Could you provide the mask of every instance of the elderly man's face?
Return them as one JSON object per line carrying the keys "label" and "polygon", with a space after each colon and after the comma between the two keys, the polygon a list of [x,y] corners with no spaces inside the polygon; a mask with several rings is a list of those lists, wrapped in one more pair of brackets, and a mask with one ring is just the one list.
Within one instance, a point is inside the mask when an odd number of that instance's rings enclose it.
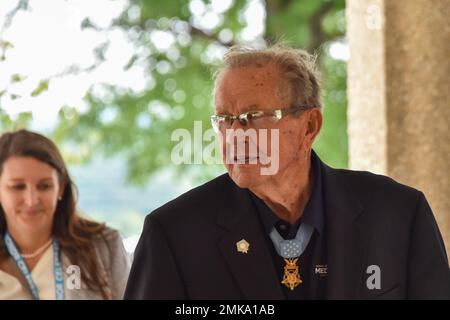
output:
{"label": "elderly man's face", "polygon": [[[256,142],[247,136],[245,140],[246,148],[245,163],[226,163],[243,156],[236,152],[234,159],[226,159],[226,149],[236,146],[238,139],[227,139],[226,135],[222,134],[222,151],[226,167],[231,177],[237,185],[243,188],[252,188],[267,182],[271,179],[282,179],[287,170],[293,166],[300,168],[306,163],[305,155],[311,146],[311,141],[305,138],[308,114],[308,110],[296,116],[292,115],[285,116],[277,122],[267,126],[268,137],[266,146],[258,142],[258,156],[267,155],[274,161],[278,158],[277,171],[271,175],[261,175],[261,168],[268,167],[259,161],[255,164],[249,163],[253,156],[248,154],[250,145]],[[238,115],[249,111],[268,111],[292,107],[292,95],[289,86],[281,79],[279,69],[275,66],[270,64],[262,67],[252,66],[232,69],[224,72],[218,81],[215,96],[216,114]],[[238,121],[234,121],[231,129],[253,130],[251,122],[243,127]],[[279,143],[271,147],[271,133],[278,129]],[[261,131],[257,129],[259,142],[261,141]],[[278,152],[278,157],[273,154]],[[286,89],[280,91],[280,87]]]}

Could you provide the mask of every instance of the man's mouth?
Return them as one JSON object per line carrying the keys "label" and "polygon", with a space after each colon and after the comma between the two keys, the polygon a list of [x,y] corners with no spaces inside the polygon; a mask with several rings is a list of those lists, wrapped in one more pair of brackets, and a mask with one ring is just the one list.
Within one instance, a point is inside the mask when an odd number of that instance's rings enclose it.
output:
{"label": "man's mouth", "polygon": [[237,163],[247,163],[256,164],[258,161],[259,157],[257,156],[250,157],[248,156],[235,156],[234,158],[234,162]]}

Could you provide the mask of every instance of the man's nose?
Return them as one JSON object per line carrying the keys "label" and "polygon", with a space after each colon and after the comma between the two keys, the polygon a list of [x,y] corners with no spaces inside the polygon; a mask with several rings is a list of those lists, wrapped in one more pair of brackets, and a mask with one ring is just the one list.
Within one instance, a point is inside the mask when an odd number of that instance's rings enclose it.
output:
{"label": "man's nose", "polygon": [[232,124],[231,128],[234,129],[240,129],[238,128],[245,130],[249,127],[247,126],[245,120],[242,121],[246,124],[241,124],[243,123],[238,119],[235,119]]}
{"label": "man's nose", "polygon": [[[248,136],[247,138],[244,132],[250,128],[246,125],[242,125],[240,121],[237,119],[235,120],[234,120],[226,136],[226,141],[228,144],[247,143],[248,141]],[[237,133],[236,130],[240,130]],[[240,132],[243,134],[238,134]]]}

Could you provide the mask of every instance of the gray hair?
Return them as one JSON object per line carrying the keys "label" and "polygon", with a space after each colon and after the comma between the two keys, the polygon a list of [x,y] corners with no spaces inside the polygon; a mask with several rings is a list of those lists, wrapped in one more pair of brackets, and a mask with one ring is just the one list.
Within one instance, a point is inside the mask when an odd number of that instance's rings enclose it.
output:
{"label": "gray hair", "polygon": [[[316,67],[316,56],[310,54],[304,50],[292,48],[279,44],[263,49],[258,49],[250,47],[238,45],[231,47],[225,55],[222,64],[217,71],[214,76],[216,84],[221,75],[226,71],[235,68],[246,67],[250,66],[261,67],[271,63],[279,68],[281,77],[290,85],[293,99],[293,105],[298,106],[316,107],[321,108],[320,87],[320,74]],[[280,90],[286,89],[281,86]]]}

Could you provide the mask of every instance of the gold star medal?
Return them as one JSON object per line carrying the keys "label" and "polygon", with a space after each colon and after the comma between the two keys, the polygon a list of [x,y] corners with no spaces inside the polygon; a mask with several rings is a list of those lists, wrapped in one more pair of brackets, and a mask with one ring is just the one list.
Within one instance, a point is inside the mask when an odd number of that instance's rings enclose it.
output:
{"label": "gold star medal", "polygon": [[274,226],[272,229],[270,235],[275,248],[278,254],[284,259],[285,263],[282,283],[291,290],[293,290],[303,282],[300,276],[299,267],[297,264],[299,258],[305,250],[313,232],[313,227],[302,222],[297,232],[295,239],[284,240]]}
{"label": "gold star medal", "polygon": [[247,254],[248,253],[250,244],[244,239],[242,239],[236,243],[237,249],[237,251],[243,253]]}
{"label": "gold star medal", "polygon": [[284,274],[283,279],[281,283],[288,287],[290,290],[294,290],[295,286],[296,287],[303,282],[300,277],[299,271],[299,267],[297,264],[298,258],[294,258],[296,259],[284,259],[286,263],[284,267]]}

